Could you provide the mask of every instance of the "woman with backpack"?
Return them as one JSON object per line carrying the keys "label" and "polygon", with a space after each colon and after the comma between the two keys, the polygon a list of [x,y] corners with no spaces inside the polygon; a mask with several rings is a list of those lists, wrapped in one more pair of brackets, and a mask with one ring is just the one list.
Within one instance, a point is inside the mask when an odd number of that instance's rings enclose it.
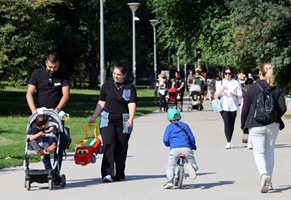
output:
{"label": "woman with backpack", "polygon": [[[284,129],[284,124],[281,118],[286,111],[286,106],[284,98],[280,88],[274,85],[273,65],[266,63],[261,66],[259,72],[259,80],[257,80],[255,84],[250,85],[244,97],[244,103],[241,116],[241,128],[244,130],[248,129],[250,138],[252,142],[254,159],[260,175],[261,183],[260,191],[263,193],[267,193],[271,189],[273,189],[271,180],[273,172],[274,162],[274,147],[279,130]],[[269,105],[264,107],[263,105]]]}

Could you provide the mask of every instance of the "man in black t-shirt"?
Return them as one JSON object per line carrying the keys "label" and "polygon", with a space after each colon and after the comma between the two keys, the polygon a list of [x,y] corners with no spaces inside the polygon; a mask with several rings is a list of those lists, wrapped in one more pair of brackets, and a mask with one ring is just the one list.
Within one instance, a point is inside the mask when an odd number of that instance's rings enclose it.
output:
{"label": "man in black t-shirt", "polygon": [[[48,55],[45,64],[45,68],[41,68],[35,69],[31,76],[29,80],[28,85],[26,96],[27,102],[30,109],[32,113],[37,112],[37,107],[45,107],[49,109],[53,109],[55,112],[59,112],[65,106],[69,99],[69,95],[70,91],[69,86],[69,79],[67,74],[60,69],[60,62],[58,53],[53,52]],[[52,169],[50,158],[50,154],[44,156],[43,162],[46,169]],[[59,164],[61,168],[63,152],[61,149],[59,152]],[[38,102],[36,107],[33,96],[37,91]]]}
{"label": "man in black t-shirt", "polygon": [[[59,65],[60,65],[59,57],[57,53],[49,54],[45,63],[47,67],[35,69],[31,76],[29,80],[27,92],[26,97],[29,107],[32,113],[35,113],[37,107],[45,107],[49,109],[53,108],[55,112],[58,112],[65,106],[69,99],[69,80],[68,76],[64,71],[60,69]],[[36,107],[33,97],[36,91],[37,92],[38,102]]]}

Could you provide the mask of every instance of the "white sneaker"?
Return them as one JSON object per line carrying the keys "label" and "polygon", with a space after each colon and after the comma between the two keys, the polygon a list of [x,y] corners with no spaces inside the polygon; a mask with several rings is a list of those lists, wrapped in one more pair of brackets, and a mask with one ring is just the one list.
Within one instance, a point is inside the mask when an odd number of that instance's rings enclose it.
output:
{"label": "white sneaker", "polygon": [[196,179],[197,173],[196,175],[196,171],[193,167],[192,164],[188,163],[186,165],[185,163],[185,168],[186,168],[190,177],[190,178],[195,179]]}
{"label": "white sneaker", "polygon": [[250,142],[247,147],[249,150],[252,150],[253,148],[252,144]]}
{"label": "white sneaker", "polygon": [[112,177],[110,176],[112,175],[107,175],[103,178],[103,182],[107,183],[112,182],[114,181]]}
{"label": "white sneaker", "polygon": [[231,142],[227,142],[226,147],[225,145],[225,149],[232,149],[233,148],[233,144]]}
{"label": "white sneaker", "polygon": [[169,181],[163,185],[163,189],[171,189],[175,186],[174,185],[172,181]]}
{"label": "white sneaker", "polygon": [[262,174],[261,181],[261,193],[267,193],[269,190],[269,184],[271,181],[271,180],[270,176],[269,176],[265,174],[263,176]]}

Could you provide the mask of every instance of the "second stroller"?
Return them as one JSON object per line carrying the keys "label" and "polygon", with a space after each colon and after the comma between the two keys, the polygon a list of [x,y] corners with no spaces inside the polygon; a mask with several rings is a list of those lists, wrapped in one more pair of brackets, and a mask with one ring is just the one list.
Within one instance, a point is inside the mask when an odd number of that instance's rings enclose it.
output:
{"label": "second stroller", "polygon": [[201,90],[200,86],[196,84],[192,84],[189,90],[189,100],[190,104],[189,109],[191,111],[195,109],[199,110],[200,112],[201,108]]}

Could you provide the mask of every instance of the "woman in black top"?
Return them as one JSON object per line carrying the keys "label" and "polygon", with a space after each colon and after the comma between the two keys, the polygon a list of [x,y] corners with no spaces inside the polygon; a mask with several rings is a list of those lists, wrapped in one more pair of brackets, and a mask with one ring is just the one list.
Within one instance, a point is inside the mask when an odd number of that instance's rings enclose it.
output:
{"label": "woman in black top", "polygon": [[135,87],[126,80],[128,73],[127,63],[124,61],[120,61],[114,65],[113,72],[113,79],[106,81],[101,89],[99,100],[96,106],[94,113],[88,123],[95,122],[99,115],[101,116],[100,123],[100,130],[104,147],[104,151],[101,169],[102,178],[104,182],[120,181],[125,179],[125,165],[128,147],[128,143],[133,126],[134,115],[136,110],[137,96]]}
{"label": "woman in black top", "polygon": [[[255,84],[251,84],[248,88],[244,97],[244,102],[242,110],[241,119],[241,128],[246,132],[248,132],[244,130],[248,129],[250,138],[253,146],[253,151],[255,162],[259,172],[261,179],[261,186],[260,191],[264,193],[268,192],[272,187],[271,179],[273,171],[274,163],[274,147],[279,130],[284,129],[284,124],[281,118],[286,111],[286,106],[283,94],[281,92],[280,88],[274,86],[273,70],[273,66],[271,64],[265,63],[260,68],[259,74],[260,80],[257,80]],[[269,89],[274,99],[277,104],[276,109],[277,115],[277,119],[273,122],[261,122],[257,121],[254,117],[254,109],[253,105],[257,97],[261,90],[259,87],[260,86],[265,89]]]}

